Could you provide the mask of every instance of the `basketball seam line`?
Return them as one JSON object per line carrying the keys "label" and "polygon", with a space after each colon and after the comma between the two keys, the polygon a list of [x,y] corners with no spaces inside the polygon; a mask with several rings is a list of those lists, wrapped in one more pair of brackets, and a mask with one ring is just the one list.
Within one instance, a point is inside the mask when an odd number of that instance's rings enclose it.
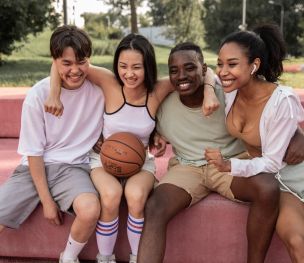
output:
{"label": "basketball seam line", "polygon": [[143,162],[144,162],[144,160],[138,151],[132,147],[127,144],[123,142],[118,140],[111,139],[106,141],[111,141],[120,143],[128,147],[138,154],[138,155]]}
{"label": "basketball seam line", "polygon": [[114,158],[113,157],[106,154],[102,153],[102,155],[109,158],[109,159],[124,163],[133,164],[139,166],[141,165],[135,162],[133,162],[122,160],[121,160]]}

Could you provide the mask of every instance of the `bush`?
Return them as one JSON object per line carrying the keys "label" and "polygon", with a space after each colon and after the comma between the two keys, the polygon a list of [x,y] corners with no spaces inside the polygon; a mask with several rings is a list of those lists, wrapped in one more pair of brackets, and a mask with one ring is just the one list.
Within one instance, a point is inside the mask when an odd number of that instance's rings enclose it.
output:
{"label": "bush", "polygon": [[118,44],[118,41],[114,40],[102,40],[92,39],[93,45],[93,56],[99,56],[108,55],[113,56],[115,52],[116,48]]}

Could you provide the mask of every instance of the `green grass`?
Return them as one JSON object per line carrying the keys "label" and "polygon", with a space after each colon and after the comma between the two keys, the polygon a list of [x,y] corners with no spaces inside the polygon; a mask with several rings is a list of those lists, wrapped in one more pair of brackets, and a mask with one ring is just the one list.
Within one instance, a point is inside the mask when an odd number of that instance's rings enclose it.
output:
{"label": "green grass", "polygon": [[[49,52],[49,39],[52,32],[48,30],[36,36],[30,36],[28,43],[19,43],[20,48],[10,56],[4,56],[4,62],[2,66],[0,66],[0,87],[32,86],[37,81],[49,75],[51,60]],[[168,75],[167,61],[170,48],[162,46],[155,46],[156,57],[158,65],[158,74],[160,77]],[[297,88],[304,88],[304,72],[300,73],[284,73],[281,78],[281,83]],[[92,63],[112,70],[112,64],[113,56],[109,55],[105,56],[94,55],[90,58]],[[215,70],[217,57],[215,53],[203,50],[206,63]],[[303,64],[303,58],[299,58],[297,59],[290,59],[285,62],[287,64]],[[105,46],[100,40],[93,39],[93,47],[100,47]],[[113,42],[113,53],[117,42]]]}

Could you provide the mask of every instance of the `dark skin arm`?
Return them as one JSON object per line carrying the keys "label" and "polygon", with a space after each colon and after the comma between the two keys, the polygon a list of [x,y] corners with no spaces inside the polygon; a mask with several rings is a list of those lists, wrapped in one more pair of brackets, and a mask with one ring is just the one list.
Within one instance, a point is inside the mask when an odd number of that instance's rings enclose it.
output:
{"label": "dark skin arm", "polygon": [[292,165],[298,164],[304,160],[304,133],[302,129],[300,128],[298,128],[291,140],[285,155],[284,160],[287,164]]}

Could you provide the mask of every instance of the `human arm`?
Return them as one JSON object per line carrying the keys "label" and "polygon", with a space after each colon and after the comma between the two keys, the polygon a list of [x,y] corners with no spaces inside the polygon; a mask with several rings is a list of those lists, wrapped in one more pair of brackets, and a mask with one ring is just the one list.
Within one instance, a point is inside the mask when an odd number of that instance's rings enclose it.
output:
{"label": "human arm", "polygon": [[154,140],[154,148],[156,151],[154,152],[154,156],[156,157],[160,157],[164,155],[166,150],[166,146],[167,142],[166,139],[157,132],[155,132],[153,140]]}
{"label": "human arm", "polygon": [[[271,106],[275,112],[270,118],[261,119],[263,129],[260,130],[262,146],[262,156],[247,160],[242,160],[235,158],[230,158],[231,173],[233,176],[248,177],[264,172],[269,173],[277,173],[283,166],[283,159],[290,140],[297,128],[298,119],[290,116],[296,116],[296,102],[293,97],[283,99],[278,105],[271,105]],[[218,160],[219,156],[213,155],[214,160],[219,162],[218,166],[220,166],[221,161]],[[290,107],[291,104],[295,107]]]}
{"label": "human arm", "polygon": [[[216,96],[214,91],[215,83],[215,76],[212,70],[213,69],[207,68],[206,73],[204,79],[204,99],[202,107],[202,111],[205,116],[209,115],[216,110],[217,110],[220,104]],[[160,103],[162,102],[167,95],[175,90],[175,88],[171,83],[169,77],[165,77],[159,80],[158,80],[155,86],[155,91],[158,99]]]}
{"label": "human arm", "polygon": [[42,204],[44,216],[50,223],[58,225],[62,224],[62,216],[60,211],[57,205],[53,199],[49,190],[47,181],[46,177],[44,161],[42,156],[28,156],[29,169],[35,186]]}
{"label": "human arm", "polygon": [[215,94],[214,90],[215,86],[215,77],[213,72],[211,68],[207,67],[207,69],[204,80],[204,98],[202,108],[202,112],[204,116],[208,116],[210,115],[219,108],[220,104],[219,100],[218,99]]}
{"label": "human arm", "polygon": [[[50,91],[48,96],[44,103],[44,107],[46,112],[50,113],[56,116],[61,116],[63,113],[64,107],[61,101],[60,102],[60,97],[62,82],[56,63],[53,62],[51,67],[50,78]],[[115,89],[120,91],[120,86],[113,73],[109,70],[105,68],[91,65],[88,64],[87,75],[87,79],[95,84],[102,89],[104,94],[106,98],[112,94]]]}
{"label": "human arm", "polygon": [[224,159],[221,153],[220,149],[216,148],[206,148],[205,151],[205,158],[208,162],[208,164],[212,164],[215,165],[219,172],[231,172],[231,163],[229,159]]}
{"label": "human arm", "polygon": [[303,131],[299,126],[294,135],[291,139],[285,155],[284,160],[287,164],[292,165],[298,164],[304,160],[304,133]]}
{"label": "human arm", "polygon": [[240,160],[235,158],[231,158],[231,173],[236,176],[242,176],[249,177],[263,172],[270,173],[277,173],[283,166],[283,159],[291,138],[295,132],[298,126],[297,111],[298,104],[294,96],[286,97],[279,102],[273,103],[276,99],[268,105],[268,109],[272,109],[268,113],[263,115],[265,119],[261,118],[262,128],[261,127],[260,132],[262,147],[262,156],[247,160]]}
{"label": "human arm", "polygon": [[50,91],[48,96],[44,103],[44,111],[52,114],[58,117],[63,115],[64,107],[60,99],[61,87],[62,82],[55,63],[52,63],[50,77],[51,75],[50,82]]}

